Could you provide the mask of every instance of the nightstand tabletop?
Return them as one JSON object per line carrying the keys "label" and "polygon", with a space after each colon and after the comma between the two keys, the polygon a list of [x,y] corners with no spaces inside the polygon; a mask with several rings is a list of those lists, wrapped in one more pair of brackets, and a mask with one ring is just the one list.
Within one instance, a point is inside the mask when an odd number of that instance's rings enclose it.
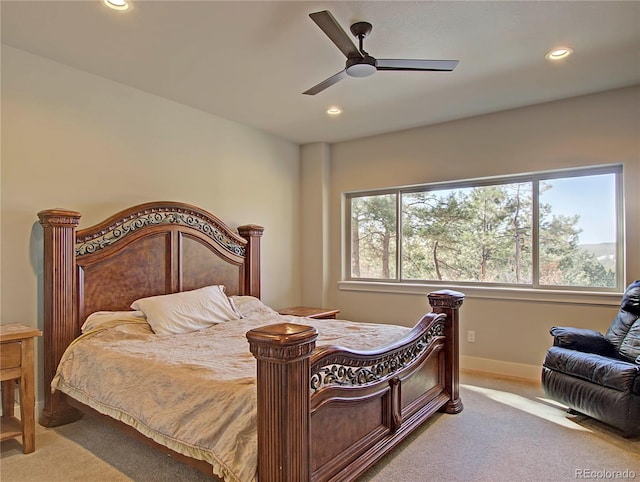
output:
{"label": "nightstand tabletop", "polygon": [[18,323],[13,323],[9,324],[0,324],[0,342],[6,342],[39,336],[43,335],[41,330]]}
{"label": "nightstand tabletop", "polygon": [[341,310],[333,309],[322,308],[299,306],[295,306],[278,310],[278,313],[282,315],[288,315],[302,317],[306,317],[318,319],[333,319]]}

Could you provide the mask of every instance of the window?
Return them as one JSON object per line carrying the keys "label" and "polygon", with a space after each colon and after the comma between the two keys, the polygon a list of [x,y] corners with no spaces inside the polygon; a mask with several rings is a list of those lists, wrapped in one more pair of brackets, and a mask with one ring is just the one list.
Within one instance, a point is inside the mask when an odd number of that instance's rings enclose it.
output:
{"label": "window", "polygon": [[622,209],[620,187],[621,166],[608,166],[598,168],[538,173],[526,175],[389,189],[371,192],[346,194],[349,280],[412,282],[449,282],[491,284],[521,287],[620,290],[622,283]]}

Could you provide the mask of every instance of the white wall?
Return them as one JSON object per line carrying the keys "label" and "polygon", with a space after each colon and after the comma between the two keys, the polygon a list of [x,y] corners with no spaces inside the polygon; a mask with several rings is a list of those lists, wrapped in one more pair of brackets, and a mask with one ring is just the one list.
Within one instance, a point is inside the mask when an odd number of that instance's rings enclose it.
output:
{"label": "white wall", "polygon": [[[166,200],[195,204],[215,214],[233,227],[248,223],[264,225],[262,298],[272,306],[290,305],[300,298],[299,247],[299,146],[268,134],[3,45],[2,56],[1,299],[1,323],[19,322],[42,328],[41,272],[42,268],[42,233],[36,213],[43,209],[61,207],[78,211],[83,215],[80,228],[88,227],[124,208],[147,201]],[[41,360],[43,343],[40,339],[38,353]],[[38,398],[42,397],[43,386],[39,386]],[[225,95],[214,91],[210,95]]]}
{"label": "white wall", "polygon": [[[345,291],[338,288],[342,270],[342,196],[344,192],[470,178],[614,163],[623,163],[626,212],[627,282],[640,277],[640,86],[559,101],[415,129],[335,144],[330,149],[330,265],[329,299],[333,307],[341,309],[341,316],[350,319],[411,325],[428,309],[426,296],[420,295]],[[506,374],[537,377],[542,359],[552,340],[547,330],[554,325],[569,325],[606,331],[617,309],[612,306],[558,303],[551,301],[514,301],[507,298],[486,299],[468,295],[462,309],[461,324],[463,335],[461,352],[464,367],[500,371]],[[303,262],[303,280],[318,278],[312,266]],[[468,343],[465,336],[467,329],[476,331],[476,343]]]}
{"label": "white wall", "polygon": [[315,275],[302,278],[302,290],[301,297],[304,301],[304,306],[321,307],[326,306],[329,302],[329,274],[330,264],[329,241],[330,224],[329,213],[330,198],[329,185],[330,163],[330,145],[325,143],[314,143],[303,146],[301,150],[301,170],[300,185],[301,207],[301,240],[302,262]]}

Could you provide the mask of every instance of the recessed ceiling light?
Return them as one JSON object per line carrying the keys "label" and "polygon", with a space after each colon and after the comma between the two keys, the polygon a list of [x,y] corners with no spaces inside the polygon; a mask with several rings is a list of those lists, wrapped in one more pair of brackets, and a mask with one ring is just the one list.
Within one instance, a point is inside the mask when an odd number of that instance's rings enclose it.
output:
{"label": "recessed ceiling light", "polygon": [[128,10],[130,6],[128,2],[125,0],[102,0],[102,3],[106,6],[112,9],[121,11]]}
{"label": "recessed ceiling light", "polygon": [[333,106],[329,108],[328,108],[326,112],[327,114],[332,116],[336,116],[342,113],[342,111],[339,107]]}
{"label": "recessed ceiling light", "polygon": [[569,56],[573,53],[573,49],[566,47],[563,47],[554,49],[546,54],[545,57],[548,60],[560,60],[565,58]]}

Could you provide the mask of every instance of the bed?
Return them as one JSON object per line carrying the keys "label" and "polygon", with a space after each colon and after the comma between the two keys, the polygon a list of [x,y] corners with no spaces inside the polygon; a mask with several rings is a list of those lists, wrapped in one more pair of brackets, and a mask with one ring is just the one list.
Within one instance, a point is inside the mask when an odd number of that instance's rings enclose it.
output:
{"label": "bed", "polygon": [[[81,213],[57,208],[38,212],[43,229],[44,251],[43,281],[44,301],[44,381],[47,386],[53,382],[59,390],[46,391],[41,425],[52,427],[75,421],[88,411],[163,451],[213,476],[230,481],[337,481],[354,480],[436,412],[459,413],[463,407],[459,396],[458,315],[464,296],[448,289],[428,294],[432,309],[412,329],[377,325],[390,331],[382,334],[372,331],[368,343],[355,348],[340,348],[343,332],[374,329],[371,324],[281,316],[260,302],[260,243],[264,229],[257,225],[238,226],[237,233],[212,214],[198,207],[176,202],[154,202],[131,207],[94,226],[77,231]],[[184,368],[182,359],[201,364],[191,371],[210,375],[205,368],[214,361],[219,370],[233,372],[240,357],[252,366],[241,374],[247,396],[224,404],[230,420],[247,417],[254,423],[234,437],[255,440],[255,462],[241,473],[214,454],[189,449],[178,434],[166,433],[160,438],[149,424],[104,408],[110,404],[92,403],[92,394],[59,385],[61,375],[66,380],[76,376],[80,381],[103,376],[80,374],[85,365],[105,366],[97,354],[73,352],[91,341],[79,340],[84,323],[93,312],[130,312],[133,301],[199,292],[220,285],[242,318],[183,335],[155,335],[148,326],[127,324],[118,329],[131,338],[128,353],[142,352],[141,365],[155,356],[144,353],[156,340],[173,347],[192,337],[201,351],[188,345],[172,365]],[[188,418],[199,428],[212,430],[212,441],[222,432],[213,425],[219,417],[212,401],[192,403]],[[180,393],[213,395],[215,387],[224,385],[227,380],[191,381],[182,373],[174,383]],[[216,359],[219,340],[225,337],[239,350],[236,358],[220,353]],[[163,400],[156,404],[169,412],[186,413]],[[97,345],[102,337],[115,336],[110,328],[91,338]],[[228,439],[231,428],[223,434],[225,446],[236,447],[237,439]],[[211,415],[210,421],[195,420],[197,416]],[[236,415],[250,405],[247,415]],[[171,371],[163,369],[163,377],[169,377]],[[232,335],[226,330],[228,326],[237,331]],[[233,367],[225,368],[225,357]]]}

